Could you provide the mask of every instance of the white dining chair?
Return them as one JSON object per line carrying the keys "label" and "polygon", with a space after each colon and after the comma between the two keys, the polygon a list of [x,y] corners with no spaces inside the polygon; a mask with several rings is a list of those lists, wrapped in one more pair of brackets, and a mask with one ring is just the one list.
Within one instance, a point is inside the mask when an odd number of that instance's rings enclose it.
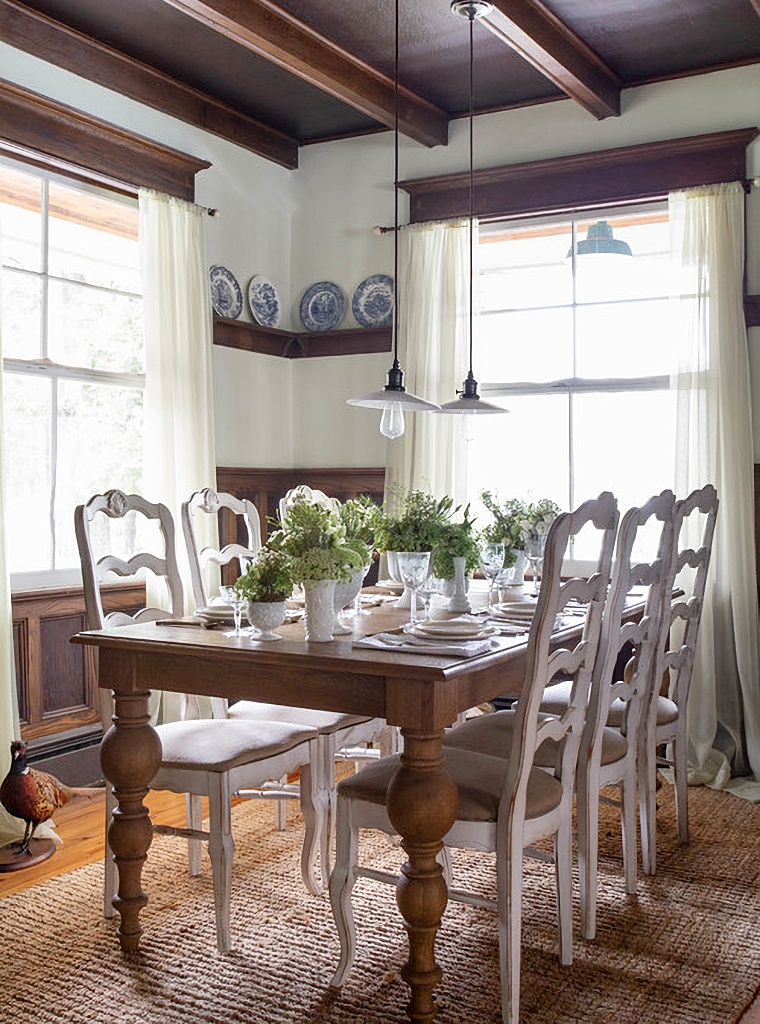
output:
{"label": "white dining chair", "polygon": [[[595,938],[598,880],[598,829],[600,790],[612,785],[619,788],[624,881],[626,893],[633,894],[637,891],[637,768],[645,739],[646,717],[655,675],[655,666],[663,619],[669,612],[668,580],[673,546],[675,495],[669,489],[625,513],[619,528],[610,593],[604,614],[601,640],[590,691],[587,718],[580,747],[576,779],[581,920],[581,932],[585,939]],[[564,714],[571,694],[565,682],[547,687],[540,711],[557,715]],[[628,596],[635,586],[637,603],[643,602],[644,608],[638,622],[624,617]],[[635,557],[634,551],[648,534],[650,562]],[[542,767],[552,763],[552,751],[541,747],[535,758]],[[617,728],[608,723],[611,704],[617,708]]]}
{"label": "white dining chair", "polygon": [[[450,886],[449,899],[498,910],[499,958],[503,1021],[512,1024],[519,1020],[523,859],[525,847],[553,835],[560,939],[560,960],[564,964],[572,963],[572,807],[575,769],[608,586],[617,520],[617,501],[608,491],[570,513],[561,513],[552,524],[547,539],[543,577],[528,640],[526,672],[521,697],[516,710],[497,714],[513,714],[514,725],[505,741],[510,747],[498,757],[457,745],[457,737],[471,725],[452,730],[444,739],[444,768],[458,786],[458,818],[444,838],[444,848],[458,847],[496,853],[497,902]],[[359,876],[397,883],[397,875],[360,866],[357,855],[359,829],[371,828],[394,834],[386,809],[386,793],[400,762],[394,755],[339,783],[336,860],[330,883],[331,903],[341,945],[341,956],[331,985],[340,988],[353,962],[356,948],[356,933],[350,895]],[[561,580],[562,560],[572,536],[577,536],[585,526],[597,531],[602,552],[599,570],[588,579]],[[570,601],[582,601],[588,606],[581,640],[571,649],[552,643],[557,617]],[[559,673],[572,680],[574,699],[564,716],[538,715],[545,684]],[[552,772],[534,767],[535,750],[548,740],[556,743],[557,759]]]}
{"label": "white dining chair", "polygon": [[[639,767],[642,802],[642,860],[645,874],[656,874],[656,775],[658,767],[670,767],[673,773],[676,811],[680,843],[688,843],[687,712],[697,639],[704,605],[706,584],[720,500],[714,485],[708,484],[676,502],[674,514],[672,560],[666,585],[668,593],[683,591],[685,595],[669,603],[669,614],[664,617],[655,666],[655,681],[646,715],[646,738]],[[610,724],[619,725],[620,709],[614,701],[609,716]],[[660,679],[668,685],[667,695],[660,692]],[[657,753],[667,745],[667,755]]]}
{"label": "white dining chair", "polygon": [[[307,887],[316,895],[328,886],[335,807],[335,762],[349,759],[355,762],[380,757],[380,748],[370,749],[368,745],[375,741],[391,744],[384,719],[371,719],[346,713],[325,711],[249,700],[240,700],[230,705],[223,698],[215,698],[213,705],[215,715],[239,722],[273,720],[314,728],[319,733],[319,785],[327,803],[323,828],[319,835],[320,875],[318,879],[313,868],[309,871]],[[204,569],[210,564],[223,565],[255,554],[261,547],[258,512],[252,502],[206,488],[196,492],[182,505],[181,516],[196,598],[207,604],[207,594],[203,586]],[[221,549],[199,546],[196,540],[195,520],[199,514],[217,515],[225,509],[245,530],[250,548],[232,542]],[[298,793],[298,785],[285,779],[267,788],[266,795],[272,797],[280,795],[286,798]],[[284,801],[278,801],[277,827],[285,829]]]}
{"label": "white dining chair", "polygon": [[[261,719],[252,725],[224,720],[198,719],[198,700],[188,693],[182,699],[182,720],[155,726],[161,745],[161,763],[150,787],[187,794],[187,828],[156,827],[156,832],[178,834],[189,840],[190,874],[200,874],[200,841],[207,840],[213,873],[217,942],[220,952],[231,949],[230,906],[233,848],[230,807],[233,794],[263,787],[268,781],[301,770],[300,800],[306,827],[300,867],[305,884],[310,884],[319,838],[326,828],[326,799],[321,787],[319,735],[315,727]],[[173,519],[166,505],[151,503],[138,495],[112,490],[95,496],[75,510],[75,527],[83,579],[88,628],[98,629],[183,615],[183,593],[176,560]],[[147,573],[165,581],[169,593],[168,608],[147,607],[130,616],[124,612],[104,614],[101,589],[107,582]],[[106,837],[104,903],[105,917],[113,917],[117,878],[114,860]],[[114,710],[110,692],[101,688],[103,728],[107,731]],[[116,802],[111,786],[106,787],[106,823],[110,822]],[[209,832],[202,831],[201,797],[209,799]],[[114,544],[108,526],[116,523],[121,542]],[[150,550],[135,551],[136,544],[149,539]]]}

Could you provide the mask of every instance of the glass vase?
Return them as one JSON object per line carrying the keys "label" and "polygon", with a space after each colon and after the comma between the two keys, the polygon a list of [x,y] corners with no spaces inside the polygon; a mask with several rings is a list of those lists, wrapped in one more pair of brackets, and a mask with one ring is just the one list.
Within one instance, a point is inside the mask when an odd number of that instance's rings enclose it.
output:
{"label": "glass vase", "polygon": [[316,581],[305,581],[304,586],[305,600],[304,615],[305,639],[310,642],[327,642],[333,640],[333,629],[335,618],[334,593],[336,584],[336,580],[320,580]]}

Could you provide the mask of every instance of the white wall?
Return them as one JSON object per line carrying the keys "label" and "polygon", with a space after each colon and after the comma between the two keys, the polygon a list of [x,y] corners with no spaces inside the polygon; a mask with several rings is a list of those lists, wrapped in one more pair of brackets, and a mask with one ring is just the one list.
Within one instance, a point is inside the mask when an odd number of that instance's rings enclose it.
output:
{"label": "white wall", "polygon": [[[570,100],[519,110],[478,117],[475,127],[475,167],[490,167],[760,125],[760,65],[628,90],[623,95],[623,117],[596,121]],[[392,270],[392,251],[388,236],[378,239],[371,232],[372,225],[392,223],[392,138],[386,134],[303,148],[296,183],[297,207],[293,236],[299,240],[293,261],[293,282],[298,288],[326,277],[341,285],[348,295],[365,274]],[[377,421],[369,411],[330,406],[321,390],[312,386],[316,378],[329,372],[315,364],[328,363],[332,393],[359,394],[381,387],[389,360],[372,359],[357,365],[349,360],[309,360],[294,366],[294,400],[304,423],[320,421],[319,435],[298,442],[307,466],[324,464],[323,438],[344,465],[369,464],[380,448],[374,430],[364,431],[364,423]],[[467,169],[467,121],[452,122],[449,146],[429,150],[407,140],[401,141],[400,180]],[[760,294],[760,188],[755,188],[748,198],[748,238],[747,285],[749,294]],[[760,329],[751,330],[750,354],[755,405],[755,459],[760,462]],[[760,176],[760,138],[749,147],[748,176]],[[362,435],[361,442],[344,428],[351,422]]]}
{"label": "white wall", "polygon": [[[210,161],[212,166],[197,175],[196,202],[221,211],[221,217],[208,219],[206,232],[208,264],[221,263],[234,272],[245,294],[250,277],[259,272],[273,279],[284,297],[293,292],[290,278],[294,200],[293,174],[234,145],[0,43],[0,67],[4,78],[198,158]],[[293,436],[287,411],[291,401],[291,361],[216,347],[213,354],[217,464],[270,467],[291,465]],[[243,318],[251,319],[246,306]]]}
{"label": "white wall", "polygon": [[[208,264],[221,263],[234,272],[245,292],[251,276],[262,272],[277,284],[283,303],[283,326],[299,327],[298,304],[304,289],[318,280],[332,280],[343,288],[349,304],[344,326],[353,324],[349,301],[355,285],[371,273],[393,271],[392,236],[373,236],[372,225],[393,223],[393,139],[389,133],[302,148],[299,171],[288,172],[231,144],[0,43],[2,77],[213,163],[197,176],[197,202],[221,210],[221,217],[207,222]],[[213,359],[217,430],[217,460],[220,465],[263,466],[373,466],[385,462],[385,440],[378,434],[376,413],[345,406],[345,398],[381,387],[391,359],[386,355],[287,360],[216,347]],[[479,117],[475,127],[475,165],[487,167],[755,125],[760,121],[760,64],[626,91],[623,96],[623,116],[598,122],[570,101]],[[464,170],[467,164],[467,122],[452,123],[449,146],[430,150],[401,139],[400,178],[412,178]],[[755,189],[748,199],[748,292],[760,295],[760,189]],[[760,328],[751,331],[750,352],[756,409],[755,454],[760,462]],[[760,177],[760,140],[750,146],[748,175]],[[402,195],[402,223],[407,217]]]}

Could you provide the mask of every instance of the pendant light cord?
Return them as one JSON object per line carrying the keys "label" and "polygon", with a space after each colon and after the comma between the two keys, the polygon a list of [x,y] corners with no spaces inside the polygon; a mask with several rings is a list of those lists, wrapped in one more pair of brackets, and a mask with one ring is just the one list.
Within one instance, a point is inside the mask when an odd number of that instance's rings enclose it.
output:
{"label": "pendant light cord", "polygon": [[399,6],[400,0],[395,0],[395,36],[394,59],[394,228],[394,289],[393,293],[394,303],[393,324],[394,368],[398,368],[398,340],[399,320],[398,297],[398,268],[399,260],[398,256],[399,246],[398,242],[399,228],[399,124],[400,117],[399,82]]}
{"label": "pendant light cord", "polygon": [[474,73],[473,36],[475,13],[471,10],[468,17],[469,25],[469,376],[473,378],[473,275],[474,271],[473,254],[474,191],[474,172],[473,163],[474,141]]}

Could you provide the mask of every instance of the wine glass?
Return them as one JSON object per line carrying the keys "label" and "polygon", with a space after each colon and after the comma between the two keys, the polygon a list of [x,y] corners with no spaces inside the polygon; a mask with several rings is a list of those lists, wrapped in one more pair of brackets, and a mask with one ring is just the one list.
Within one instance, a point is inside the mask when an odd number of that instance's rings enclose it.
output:
{"label": "wine glass", "polygon": [[242,632],[241,628],[242,612],[244,607],[247,603],[246,599],[241,596],[234,586],[229,585],[220,587],[220,593],[225,603],[231,607],[233,611],[233,617],[234,627],[232,635],[236,636],[240,636]]}
{"label": "wine glass", "polygon": [[425,619],[430,619],[430,607],[433,596],[441,592],[443,581],[430,572],[420,587],[419,591],[424,603]]}
{"label": "wine glass", "polygon": [[503,543],[487,542],[481,544],[479,552],[481,570],[489,583],[488,600],[488,609],[491,609],[495,581],[503,568],[505,554]]}
{"label": "wine glass", "polygon": [[417,610],[417,594],[430,574],[430,552],[396,552],[398,572],[405,587],[411,591],[410,616],[410,625],[414,627],[418,623]]}
{"label": "wine glass", "polygon": [[539,592],[540,583],[546,540],[546,534],[531,533],[524,538],[525,553],[526,559],[530,565],[533,582],[533,596],[537,596]]}

